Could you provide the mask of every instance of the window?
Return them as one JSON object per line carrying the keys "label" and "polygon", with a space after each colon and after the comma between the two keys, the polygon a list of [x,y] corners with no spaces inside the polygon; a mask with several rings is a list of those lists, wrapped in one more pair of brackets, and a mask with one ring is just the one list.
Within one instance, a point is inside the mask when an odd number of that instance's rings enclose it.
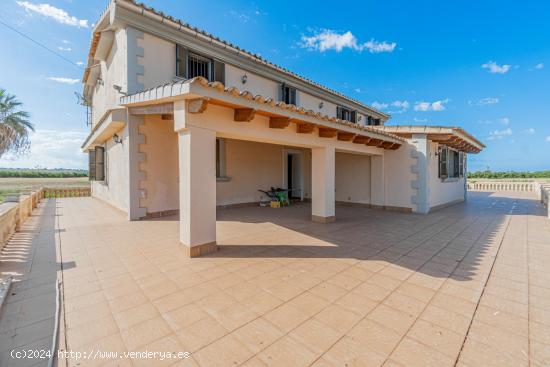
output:
{"label": "window", "polygon": [[182,46],[177,45],[176,50],[176,75],[177,77],[189,79],[194,77],[201,76],[211,81],[217,81],[225,83],[225,66],[223,63],[213,59],[190,51]]}
{"label": "window", "polygon": [[344,107],[338,106],[337,107],[337,118],[343,120],[349,121],[355,123],[357,122],[357,112],[353,110]]}
{"label": "window", "polygon": [[443,180],[450,178],[459,178],[464,177],[464,153],[449,148],[441,145],[438,149],[438,156],[439,172],[438,176]]}
{"label": "window", "polygon": [[381,125],[381,119],[372,117],[373,116],[367,116],[366,123],[367,125],[372,126],[377,126]]}
{"label": "window", "polygon": [[283,83],[281,87],[281,101],[287,104],[297,105],[297,92],[296,88],[291,87]]}
{"label": "window", "polygon": [[105,148],[97,146],[94,150],[89,150],[89,181],[105,181]]}

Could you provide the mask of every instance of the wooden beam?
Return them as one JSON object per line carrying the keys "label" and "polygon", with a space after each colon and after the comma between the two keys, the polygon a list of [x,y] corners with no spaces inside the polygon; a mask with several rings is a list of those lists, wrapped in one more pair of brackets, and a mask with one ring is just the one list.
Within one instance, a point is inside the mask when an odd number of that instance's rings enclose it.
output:
{"label": "wooden beam", "polygon": [[234,111],[234,121],[241,122],[249,122],[254,119],[256,111],[255,109],[249,108],[235,108]]}
{"label": "wooden beam", "polygon": [[187,108],[189,113],[194,114],[198,114],[203,113],[206,109],[208,104],[208,100],[203,98],[196,98],[198,99],[193,99],[188,101]]}
{"label": "wooden beam", "polygon": [[306,134],[312,133],[314,130],[315,125],[314,124],[306,123],[297,123],[297,133]]}
{"label": "wooden beam", "polygon": [[129,108],[129,113],[133,115],[152,115],[173,114],[173,103],[164,103],[166,104],[152,105],[150,106],[132,107]]}
{"label": "wooden beam", "polygon": [[173,114],[162,114],[161,117],[162,120],[173,120]]}
{"label": "wooden beam", "polygon": [[454,136],[450,134],[428,134],[427,137],[428,139],[433,141],[436,142],[445,141],[450,139]]}
{"label": "wooden beam", "polygon": [[370,141],[370,138],[365,136],[363,136],[357,135],[359,136],[355,136],[354,140],[353,138],[353,143],[358,144],[365,144]]}
{"label": "wooden beam", "polygon": [[380,147],[384,149],[388,149],[392,146],[393,146],[394,143],[385,141],[381,143],[380,142],[379,147]]}
{"label": "wooden beam", "polygon": [[373,138],[371,139],[367,142],[365,144],[369,146],[378,146],[382,141],[383,140]]}
{"label": "wooden beam", "polygon": [[354,138],[355,134],[347,132],[343,132],[341,131],[337,133],[337,139],[341,141],[350,141]]}
{"label": "wooden beam", "polygon": [[283,129],[289,126],[290,120],[290,118],[286,117],[276,117],[272,116],[270,117],[269,126],[270,128]]}
{"label": "wooden beam", "polygon": [[388,148],[388,149],[392,150],[396,150],[400,148],[401,146],[401,144],[395,143],[393,145]]}
{"label": "wooden beam", "polygon": [[319,129],[319,137],[326,138],[333,138],[337,136],[337,131],[336,129],[321,127]]}

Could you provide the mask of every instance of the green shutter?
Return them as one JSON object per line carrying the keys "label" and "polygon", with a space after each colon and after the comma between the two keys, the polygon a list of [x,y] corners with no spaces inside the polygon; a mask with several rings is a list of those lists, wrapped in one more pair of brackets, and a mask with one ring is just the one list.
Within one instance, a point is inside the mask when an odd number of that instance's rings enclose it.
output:
{"label": "green shutter", "polygon": [[105,151],[104,147],[96,147],[95,150],[95,177],[97,181],[104,181],[105,177],[105,170],[104,159]]}
{"label": "green shutter", "polygon": [[95,154],[95,150],[90,150],[88,151],[89,165],[89,180],[91,181],[95,181],[96,173]]}
{"label": "green shutter", "polygon": [[225,64],[221,62],[217,61],[213,61],[214,69],[214,78],[213,76],[214,81],[220,82],[225,85]]}
{"label": "green shutter", "polygon": [[187,78],[187,49],[180,45],[176,45],[176,76],[179,77],[183,78]]}

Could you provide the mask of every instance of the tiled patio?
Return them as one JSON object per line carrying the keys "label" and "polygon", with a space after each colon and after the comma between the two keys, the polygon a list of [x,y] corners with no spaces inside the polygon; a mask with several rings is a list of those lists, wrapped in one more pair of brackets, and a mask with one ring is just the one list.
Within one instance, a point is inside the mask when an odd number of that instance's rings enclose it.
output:
{"label": "tiled patio", "polygon": [[14,348],[49,348],[53,326],[56,271],[62,267],[62,340],[71,351],[189,351],[191,358],[180,360],[123,359],[67,360],[69,366],[373,366],[517,366],[550,365],[550,221],[542,216],[542,207],[530,193],[473,193],[468,202],[424,216],[372,210],[358,207],[337,206],[337,223],[316,224],[309,221],[310,207],[304,204],[282,209],[248,207],[218,211],[218,237],[221,251],[212,256],[187,260],[179,244],[176,217],[129,223],[121,213],[89,197],[45,202],[1,255],[0,273],[10,272],[22,281],[16,283],[0,317],[0,366],[45,365],[45,361],[12,360],[8,351]]}

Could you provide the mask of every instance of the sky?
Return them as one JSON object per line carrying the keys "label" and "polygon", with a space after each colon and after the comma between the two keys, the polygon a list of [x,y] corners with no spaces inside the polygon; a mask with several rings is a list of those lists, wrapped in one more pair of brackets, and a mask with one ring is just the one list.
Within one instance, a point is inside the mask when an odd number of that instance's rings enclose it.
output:
{"label": "sky", "polygon": [[[340,1],[337,6],[317,1],[264,1],[233,0],[219,1],[145,0],[146,4],[200,28],[297,73],[390,114],[388,125],[441,125],[462,127],[482,141],[487,147],[484,151],[469,158],[469,170],[549,170],[550,163],[550,1]],[[53,50],[71,62],[64,60],[0,24],[0,87],[17,96],[31,114],[36,131],[31,138],[31,151],[23,156],[8,155],[0,158],[0,167],[86,168],[87,157],[78,149],[90,130],[85,123],[85,109],[77,103],[75,92],[82,93],[81,78],[89,47],[92,27],[108,4],[107,0],[16,0],[1,0],[0,20]]]}

